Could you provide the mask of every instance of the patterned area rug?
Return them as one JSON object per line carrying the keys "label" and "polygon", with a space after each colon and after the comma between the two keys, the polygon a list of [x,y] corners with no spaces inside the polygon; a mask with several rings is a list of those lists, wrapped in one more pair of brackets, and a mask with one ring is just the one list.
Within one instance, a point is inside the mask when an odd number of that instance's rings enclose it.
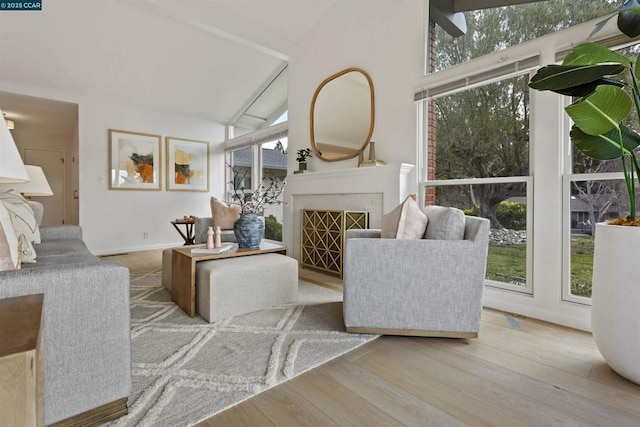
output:
{"label": "patterned area rug", "polygon": [[199,316],[190,318],[171,301],[170,293],[161,286],[161,272],[131,275],[132,350],[133,390],[129,400],[129,414],[114,422],[111,426],[185,426],[195,424],[276,385],[360,346],[376,337],[372,335],[356,335],[344,333],[341,294],[300,280],[298,302],[209,324]]}

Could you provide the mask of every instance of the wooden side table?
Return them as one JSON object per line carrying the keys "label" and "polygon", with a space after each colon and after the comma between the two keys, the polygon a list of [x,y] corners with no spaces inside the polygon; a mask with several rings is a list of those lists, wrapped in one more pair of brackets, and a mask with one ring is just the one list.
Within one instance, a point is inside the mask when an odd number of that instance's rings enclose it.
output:
{"label": "wooden side table", "polygon": [[26,296],[4,299],[0,299],[0,415],[0,426],[44,426],[43,397],[44,365],[44,354],[43,339],[44,333],[42,321],[44,294],[36,294]]}
{"label": "wooden side table", "polygon": [[[194,229],[195,221],[189,220],[175,220],[170,222],[185,241],[184,246],[191,245],[195,245],[195,238]],[[185,233],[179,227],[179,225],[185,225]]]}

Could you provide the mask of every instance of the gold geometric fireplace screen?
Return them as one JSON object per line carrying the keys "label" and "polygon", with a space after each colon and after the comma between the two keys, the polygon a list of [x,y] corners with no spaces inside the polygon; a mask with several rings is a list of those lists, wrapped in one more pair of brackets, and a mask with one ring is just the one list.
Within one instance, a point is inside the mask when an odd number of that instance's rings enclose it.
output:
{"label": "gold geometric fireplace screen", "polygon": [[342,279],[343,271],[343,252],[346,230],[353,229],[368,229],[368,211],[320,210],[302,210],[301,248],[301,266],[337,275]]}

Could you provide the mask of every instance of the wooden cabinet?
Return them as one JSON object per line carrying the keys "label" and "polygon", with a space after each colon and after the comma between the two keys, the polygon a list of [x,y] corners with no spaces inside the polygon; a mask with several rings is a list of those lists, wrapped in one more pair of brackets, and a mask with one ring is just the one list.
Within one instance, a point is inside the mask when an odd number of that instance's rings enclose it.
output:
{"label": "wooden cabinet", "polygon": [[44,294],[36,294],[20,297],[0,299],[0,426],[43,426],[43,392],[44,370],[43,337],[44,333],[42,326],[43,304]]}
{"label": "wooden cabinet", "polygon": [[301,266],[343,276],[343,252],[346,230],[353,229],[363,229],[368,228],[368,212],[360,211],[328,210],[303,210],[302,215],[301,246]]}

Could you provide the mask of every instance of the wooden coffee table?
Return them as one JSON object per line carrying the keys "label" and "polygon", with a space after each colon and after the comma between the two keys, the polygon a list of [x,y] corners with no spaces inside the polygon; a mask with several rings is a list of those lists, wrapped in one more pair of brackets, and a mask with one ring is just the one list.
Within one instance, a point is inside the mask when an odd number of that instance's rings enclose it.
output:
{"label": "wooden coffee table", "polygon": [[249,249],[240,249],[235,244],[233,248],[219,254],[192,254],[190,249],[197,248],[203,248],[203,245],[190,247],[174,248],[172,252],[172,285],[171,287],[172,299],[178,306],[190,316],[194,317],[196,313],[195,305],[196,299],[196,263],[202,261],[256,255],[267,253],[280,253],[286,256],[287,248],[279,243],[263,239],[259,248]]}

